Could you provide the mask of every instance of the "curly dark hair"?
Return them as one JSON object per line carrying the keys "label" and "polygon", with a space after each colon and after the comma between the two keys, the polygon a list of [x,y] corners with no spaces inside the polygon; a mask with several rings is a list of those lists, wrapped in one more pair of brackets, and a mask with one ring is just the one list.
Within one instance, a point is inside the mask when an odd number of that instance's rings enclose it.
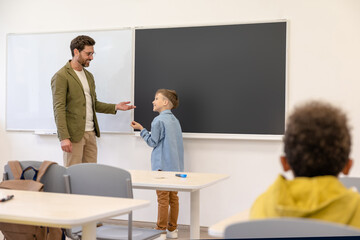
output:
{"label": "curly dark hair", "polygon": [[74,39],[71,41],[70,46],[72,57],[74,57],[74,49],[78,49],[80,53],[85,47],[86,46],[91,46],[95,45],[95,40],[88,36],[84,35],[79,35],[81,36],[78,36]]}
{"label": "curly dark hair", "polygon": [[284,143],[284,150],[288,162],[293,172],[296,177],[311,177],[329,175],[337,176],[343,169],[348,161],[351,148],[351,139],[349,126],[347,124],[347,117],[341,110],[329,104],[317,101],[312,101],[296,108],[293,113],[289,116],[283,141]]}
{"label": "curly dark hair", "polygon": [[173,105],[172,109],[174,109],[178,107],[179,103],[179,99],[177,94],[175,90],[163,89],[158,89],[156,93],[156,94],[160,93],[164,96],[169,99],[169,100]]}

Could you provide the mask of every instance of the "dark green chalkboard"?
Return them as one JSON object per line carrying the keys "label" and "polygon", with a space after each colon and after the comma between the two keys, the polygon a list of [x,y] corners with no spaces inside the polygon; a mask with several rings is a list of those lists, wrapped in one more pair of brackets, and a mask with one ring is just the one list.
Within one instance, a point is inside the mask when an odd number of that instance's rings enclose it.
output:
{"label": "dark green chalkboard", "polygon": [[150,130],[151,121],[158,114],[152,112],[152,103],[155,91],[160,88],[174,89],[179,93],[180,105],[178,109],[172,110],[182,125],[183,132],[198,133],[257,134],[283,135],[285,126],[286,76],[286,22],[263,23],[209,26],[144,29],[135,29],[135,103],[137,107],[133,118]]}

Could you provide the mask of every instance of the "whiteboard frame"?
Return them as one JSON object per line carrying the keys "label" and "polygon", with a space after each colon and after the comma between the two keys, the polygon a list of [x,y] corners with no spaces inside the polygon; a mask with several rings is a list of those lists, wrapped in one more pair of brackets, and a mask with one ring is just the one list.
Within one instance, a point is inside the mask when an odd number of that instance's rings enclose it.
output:
{"label": "whiteboard frame", "polygon": [[[131,33],[131,47],[130,51],[131,57],[131,61],[130,66],[131,70],[130,77],[130,96],[128,100],[132,102],[134,101],[134,89],[133,85],[134,77],[134,68],[133,63],[134,55],[134,40],[133,42],[134,28],[132,27],[120,27],[122,28],[100,29],[77,30],[62,31],[46,32],[42,32],[6,33],[6,66],[5,72],[6,76],[5,87],[5,91],[6,95],[5,100],[5,130],[11,132],[32,132],[38,135],[56,135],[57,129],[55,124],[55,129],[32,129],[10,128],[8,122],[8,115],[9,111],[8,106],[8,100],[9,88],[8,84],[9,80],[9,60],[9,37],[18,35],[19,36],[35,35],[54,34],[71,34],[73,33],[79,35],[88,33],[107,32],[129,30]],[[100,128],[102,134],[104,133],[127,134],[132,134],[133,129],[129,128],[128,132],[116,131],[111,131],[101,130],[101,123]],[[131,110],[130,117],[130,122],[133,118],[133,113]],[[71,55],[69,50],[69,59],[71,59]],[[49,89],[50,87],[50,79],[49,80]],[[99,121],[99,115],[97,115],[98,119]],[[115,117],[115,113],[113,116]],[[96,84],[96,78],[95,81]]]}

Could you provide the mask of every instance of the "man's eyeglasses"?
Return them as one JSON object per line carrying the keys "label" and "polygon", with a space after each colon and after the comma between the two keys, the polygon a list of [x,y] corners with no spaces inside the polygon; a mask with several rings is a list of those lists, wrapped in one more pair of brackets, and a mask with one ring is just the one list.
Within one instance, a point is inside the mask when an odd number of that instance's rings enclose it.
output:
{"label": "man's eyeglasses", "polygon": [[97,53],[93,52],[88,52],[82,51],[89,57],[93,56]]}

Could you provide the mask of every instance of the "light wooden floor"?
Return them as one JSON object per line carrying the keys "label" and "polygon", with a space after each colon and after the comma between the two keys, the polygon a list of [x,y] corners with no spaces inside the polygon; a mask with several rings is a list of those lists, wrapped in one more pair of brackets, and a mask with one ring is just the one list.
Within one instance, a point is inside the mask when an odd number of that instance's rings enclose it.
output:
{"label": "light wooden floor", "polygon": [[[178,236],[178,240],[186,240],[190,239],[190,229],[189,225],[178,225],[178,231],[179,229]],[[150,228],[154,228],[156,227],[156,223],[146,222],[133,221],[133,226],[135,227]],[[200,230],[200,239],[218,239],[218,238],[208,235],[208,228],[206,227],[201,227]],[[127,221],[125,220],[107,220],[103,222],[105,223],[103,224],[112,224],[127,225]],[[161,239],[166,239],[166,234],[165,234],[161,236]]]}
{"label": "light wooden floor", "polygon": [[[179,229],[178,240],[186,240],[190,239],[190,236],[189,225],[179,225],[178,228]],[[134,227],[154,228],[155,228],[156,224],[155,223],[145,222],[138,222],[134,221],[133,224]],[[208,233],[208,228],[206,227],[201,227],[200,232],[200,239],[217,239],[217,238],[209,236]],[[107,220],[103,223],[106,224],[112,224],[127,225],[127,221],[123,220]],[[166,239],[166,234],[161,236],[161,239]],[[3,236],[0,231],[0,239],[3,239]]]}

